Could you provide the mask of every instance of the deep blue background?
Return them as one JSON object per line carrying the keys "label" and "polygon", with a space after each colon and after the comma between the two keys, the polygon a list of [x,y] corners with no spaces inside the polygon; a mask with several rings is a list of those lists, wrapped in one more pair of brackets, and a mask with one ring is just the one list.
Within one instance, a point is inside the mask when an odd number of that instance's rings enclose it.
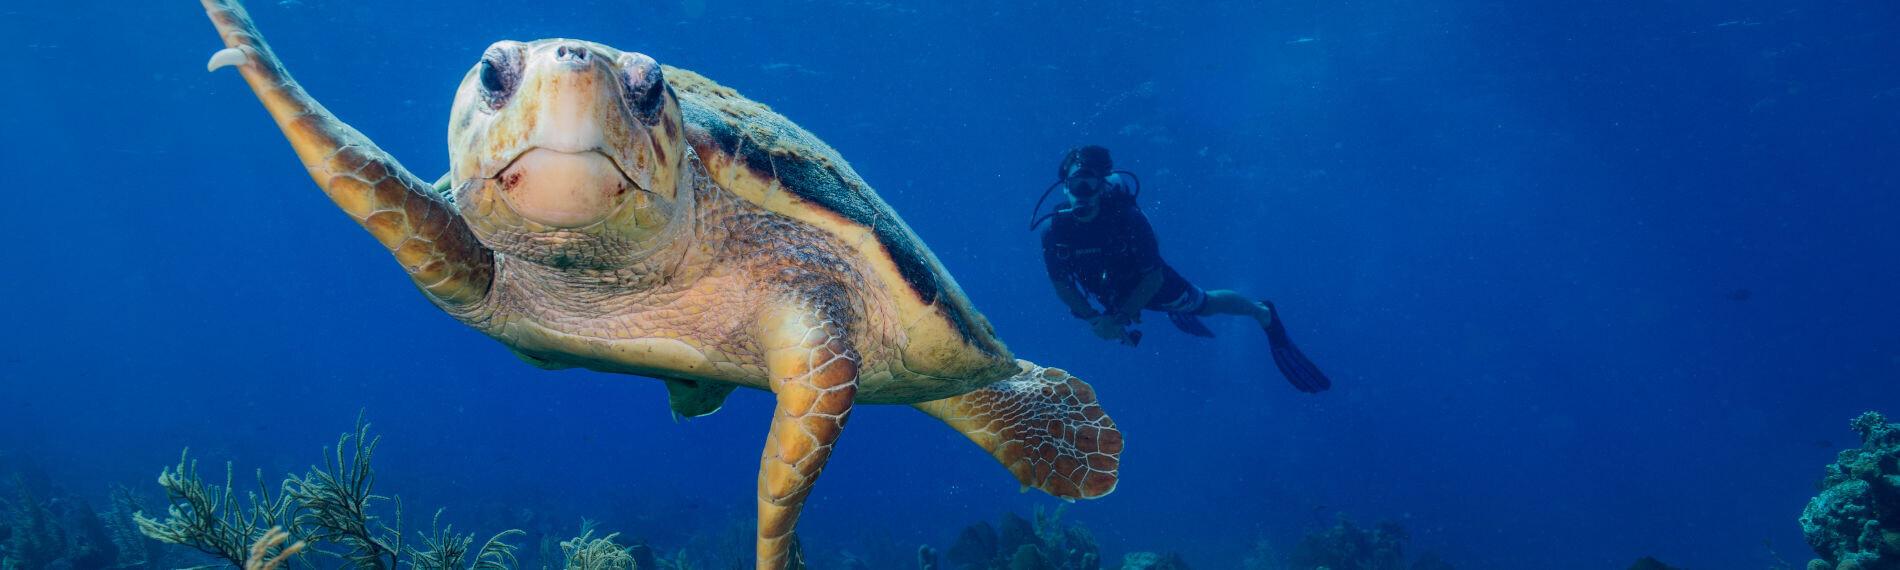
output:
{"label": "deep blue background", "polygon": [[[815,1],[744,5],[731,2],[379,3],[301,0],[250,7],[278,52],[310,91],[428,180],[446,168],[444,129],[452,89],[490,41],[561,36],[593,39],[699,71],[777,109],[836,146],[933,248],[1018,354],[1089,378],[1128,436],[1121,490],[1069,512],[1095,530],[1113,558],[1127,550],[1181,550],[1196,567],[1231,568],[1262,537],[1282,550],[1339,512],[1409,525],[1416,549],[1436,550],[1461,568],[1620,568],[1643,554],[1693,568],[1758,568],[1808,557],[1794,519],[1833,452],[1852,443],[1845,421],[1866,408],[1898,413],[1900,217],[1900,8],[1882,1],[1505,2],[1242,2],[1201,4]],[[378,458],[384,489],[402,494],[415,519],[444,504],[459,527],[572,526],[584,515],[670,546],[749,517],[769,398],[748,390],[713,417],[675,425],[658,382],[590,373],[537,371],[427,305],[374,242],[319,194],[237,74],[202,72],[219,41],[194,2],[92,2],[0,6],[0,171],[6,172],[0,387],[0,458],[43,469],[75,493],[100,496],[111,482],[144,485],[185,446],[214,465],[229,459],[276,475],[308,466],[362,408],[388,438]],[[1318,398],[1295,394],[1273,372],[1256,329],[1217,321],[1218,340],[1190,339],[1155,322],[1137,351],[1099,342],[1049,294],[1024,217],[1065,147],[1103,143],[1148,183],[1144,203],[1173,265],[1200,283],[1277,299],[1301,343],[1338,383]],[[977,448],[906,407],[860,409],[801,526],[818,548],[852,548],[879,535],[945,547],[961,525],[1053,500],[1024,493]]]}

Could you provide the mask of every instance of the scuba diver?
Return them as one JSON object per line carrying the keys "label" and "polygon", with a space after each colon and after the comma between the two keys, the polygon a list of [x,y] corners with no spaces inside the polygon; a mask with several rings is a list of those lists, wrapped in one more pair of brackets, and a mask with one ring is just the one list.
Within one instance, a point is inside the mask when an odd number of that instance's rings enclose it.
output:
{"label": "scuba diver", "polygon": [[[1231,290],[1204,290],[1187,281],[1161,258],[1153,229],[1136,204],[1141,185],[1133,173],[1114,170],[1108,149],[1090,144],[1070,150],[1058,168],[1058,181],[1045,190],[1032,215],[1039,212],[1051,192],[1059,185],[1067,198],[1068,206],[1032,220],[1031,231],[1047,220],[1048,226],[1041,234],[1044,261],[1054,290],[1076,318],[1088,321],[1096,336],[1130,346],[1138,345],[1142,333],[1129,327],[1140,322],[1141,310],[1165,312],[1175,326],[1192,336],[1211,337],[1215,335],[1198,317],[1210,315],[1238,315],[1254,318],[1266,332],[1276,367],[1296,389],[1310,394],[1330,389],[1331,381],[1293,345],[1272,302],[1255,302]],[[1102,305],[1098,310],[1088,297]]]}

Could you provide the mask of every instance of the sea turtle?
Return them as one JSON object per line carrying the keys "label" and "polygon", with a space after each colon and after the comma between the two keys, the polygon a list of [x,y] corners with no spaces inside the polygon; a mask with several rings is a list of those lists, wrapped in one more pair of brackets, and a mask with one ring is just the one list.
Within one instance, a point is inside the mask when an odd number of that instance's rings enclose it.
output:
{"label": "sea turtle", "polygon": [[662,379],[674,413],[690,417],[713,413],[737,386],[769,390],[777,400],[758,475],[757,567],[777,569],[792,563],[792,527],[854,404],[909,404],[947,423],[990,452],[1023,484],[1065,499],[1101,497],[1116,488],[1122,439],[1089,385],[1061,370],[1015,359],[925,245],[833,149],[774,111],[690,71],[661,65],[647,55],[578,40],[501,41],[489,46],[456,91],[448,129],[450,172],[433,185],[419,178],[309,96],[288,74],[236,0],[201,0],[227,47],[213,55],[207,68],[236,67],[286,135],[317,185],[389,250],[428,299],[459,320],[501,342],[529,363],[548,368],[576,367]]}

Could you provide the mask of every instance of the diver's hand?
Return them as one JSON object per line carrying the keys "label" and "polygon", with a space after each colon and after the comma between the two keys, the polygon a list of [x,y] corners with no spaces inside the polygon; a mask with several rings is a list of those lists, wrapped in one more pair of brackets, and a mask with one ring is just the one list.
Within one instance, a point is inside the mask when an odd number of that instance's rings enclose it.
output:
{"label": "diver's hand", "polygon": [[1095,335],[1104,340],[1117,341],[1123,341],[1126,336],[1125,326],[1121,319],[1116,316],[1104,314],[1090,318],[1091,327]]}

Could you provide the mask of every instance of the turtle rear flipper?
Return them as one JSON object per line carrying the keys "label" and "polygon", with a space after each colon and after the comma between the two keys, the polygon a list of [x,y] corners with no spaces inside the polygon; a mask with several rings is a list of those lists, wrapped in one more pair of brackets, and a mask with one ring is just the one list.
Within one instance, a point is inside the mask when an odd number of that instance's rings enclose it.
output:
{"label": "turtle rear flipper", "polygon": [[914,406],[948,424],[988,451],[1026,487],[1036,487],[1054,496],[1068,500],[1097,498],[1113,492],[1118,481],[1119,456],[1123,447],[1120,431],[1099,405],[1091,386],[1059,369],[1047,368],[1019,360],[1022,371],[1017,375],[963,395],[918,404]]}
{"label": "turtle rear flipper", "polygon": [[704,417],[719,410],[728,396],[739,387],[734,384],[719,382],[703,382],[688,380],[666,380],[670,408],[676,419]]}

